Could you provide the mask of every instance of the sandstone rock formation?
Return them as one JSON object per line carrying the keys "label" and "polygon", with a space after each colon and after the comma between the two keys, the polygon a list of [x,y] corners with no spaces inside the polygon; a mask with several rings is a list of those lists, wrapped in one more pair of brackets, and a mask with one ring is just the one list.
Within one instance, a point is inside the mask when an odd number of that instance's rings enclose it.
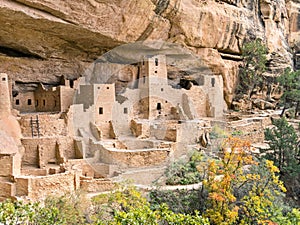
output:
{"label": "sandstone rock formation", "polygon": [[[296,0],[280,0],[276,1],[264,0],[147,0],[140,1],[128,0],[94,0],[80,1],[22,0],[1,0],[0,5],[0,54],[1,72],[6,72],[11,80],[16,81],[15,90],[22,90],[36,87],[36,83],[54,84],[58,83],[61,75],[71,78],[80,76],[90,63],[102,54],[115,47],[125,43],[147,40],[162,40],[181,44],[199,55],[202,59],[215,73],[223,76],[225,99],[227,103],[231,102],[236,80],[241,44],[250,38],[260,38],[266,41],[269,51],[269,74],[273,75],[279,72],[284,68],[292,65],[293,53],[300,51],[300,25],[300,2]],[[121,75],[123,81],[125,75]]]}

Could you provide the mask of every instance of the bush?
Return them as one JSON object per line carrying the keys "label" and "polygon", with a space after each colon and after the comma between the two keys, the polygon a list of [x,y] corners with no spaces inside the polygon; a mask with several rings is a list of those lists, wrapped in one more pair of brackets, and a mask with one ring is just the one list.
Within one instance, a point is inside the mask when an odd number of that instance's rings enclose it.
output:
{"label": "bush", "polygon": [[158,190],[160,189],[151,191],[149,195],[150,199],[149,201],[151,205],[151,208],[155,209],[159,208],[160,205],[164,203],[168,205],[169,209],[176,213],[193,214],[196,210],[200,210],[202,208],[203,204],[203,203],[200,198],[200,190]]}
{"label": "bush", "polygon": [[197,169],[197,167],[201,161],[203,157],[202,157],[201,153],[195,151],[190,158],[188,162],[186,162],[183,160],[178,161],[171,164],[167,169],[165,173],[166,177],[167,177],[166,182],[167,185],[184,185],[197,183],[201,181],[201,177]]}

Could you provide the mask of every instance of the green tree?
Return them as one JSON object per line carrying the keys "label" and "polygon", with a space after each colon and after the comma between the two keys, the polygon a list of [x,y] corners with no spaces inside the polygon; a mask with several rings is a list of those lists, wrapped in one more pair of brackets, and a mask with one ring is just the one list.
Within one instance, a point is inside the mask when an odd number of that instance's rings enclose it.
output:
{"label": "green tree", "polygon": [[262,85],[265,80],[263,73],[265,72],[267,59],[266,57],[267,49],[260,39],[256,39],[256,40],[245,43],[241,49],[243,62],[240,69],[239,74],[239,78],[240,78],[238,91],[244,94],[247,94],[248,97],[251,98],[253,91],[257,86]]}
{"label": "green tree", "polygon": [[287,120],[283,116],[282,118],[273,120],[272,123],[275,126],[272,128],[267,128],[265,131],[265,138],[268,142],[270,147],[269,149],[264,151],[265,157],[266,158],[273,161],[283,175],[289,175],[294,177],[297,176],[300,171],[299,157],[299,150],[297,146],[298,144],[298,138],[295,130],[292,125],[289,125]]}
{"label": "green tree", "polygon": [[192,184],[200,182],[201,178],[199,173],[197,169],[198,164],[203,160],[202,154],[197,151],[194,151],[191,156],[190,156],[188,161],[184,160],[179,160],[175,162],[174,162],[167,168],[165,172],[166,178],[166,184],[169,185],[181,185]]}
{"label": "green tree", "polygon": [[61,217],[58,208],[52,207],[43,207],[38,203],[25,203],[21,201],[14,201],[8,200],[0,203],[0,224],[11,225],[21,224],[34,225],[47,225],[51,224],[56,225],[62,225],[67,223],[67,221]]}
{"label": "green tree", "polygon": [[53,196],[49,196],[44,202],[45,208],[53,209],[57,209],[59,212],[58,218],[66,222],[66,224],[74,225],[81,224],[85,224],[86,222],[86,218],[88,214],[89,202],[86,198],[84,194],[80,192],[76,192],[74,193],[70,193],[59,197]]}
{"label": "green tree", "polygon": [[106,214],[98,214],[97,224],[100,225],[108,224],[113,225],[127,224],[138,225],[157,225],[161,224],[186,225],[209,225],[209,221],[196,212],[193,215],[191,214],[174,213],[168,208],[166,204],[162,204],[154,209],[151,208],[150,204],[145,197],[143,197],[141,193],[131,186],[125,187],[120,187],[120,189],[112,193],[100,195],[94,198],[94,205],[101,206],[96,210],[106,211]]}
{"label": "green tree", "polygon": [[0,224],[11,225],[19,224],[36,225],[47,225],[51,224],[55,225],[76,224],[88,224],[89,221],[86,220],[85,216],[87,213],[89,208],[89,204],[84,195],[80,192],[76,193],[67,194],[63,196],[57,197],[53,196],[49,196],[45,201],[41,202],[30,202],[26,203],[22,201],[16,201],[8,200],[0,203]]}
{"label": "green tree", "polygon": [[288,69],[286,69],[282,75],[277,78],[277,80],[282,87],[283,89],[283,94],[281,97],[281,101],[283,104],[283,109],[281,115],[282,116],[283,116],[286,109],[290,108],[295,106],[295,117],[296,117],[300,109],[300,70],[296,71],[292,71],[289,67]]}

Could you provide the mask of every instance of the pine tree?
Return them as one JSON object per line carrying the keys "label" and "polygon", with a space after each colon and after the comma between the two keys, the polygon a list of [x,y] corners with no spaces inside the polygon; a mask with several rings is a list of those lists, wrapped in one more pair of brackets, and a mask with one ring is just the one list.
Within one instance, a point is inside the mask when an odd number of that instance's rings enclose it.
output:
{"label": "pine tree", "polygon": [[298,71],[293,71],[289,68],[285,70],[285,71],[281,76],[277,78],[277,80],[283,88],[283,95],[281,96],[281,100],[284,106],[281,115],[282,117],[285,111],[285,110],[291,107],[295,106],[295,116],[296,118],[298,112],[300,109],[300,70]]}
{"label": "pine tree", "polygon": [[256,40],[248,42],[244,44],[241,50],[242,54],[243,63],[240,69],[240,84],[238,89],[243,93],[248,95],[249,99],[250,98],[255,88],[256,87],[263,84],[265,77],[264,79],[263,73],[265,72],[267,59],[266,57],[267,49],[260,39],[256,39]]}
{"label": "pine tree", "polygon": [[265,138],[269,143],[270,147],[271,148],[264,152],[266,158],[272,160],[279,169],[283,175],[287,174],[291,176],[296,176],[300,171],[300,167],[299,160],[296,159],[299,154],[299,150],[297,146],[298,142],[298,138],[296,133],[292,125],[289,125],[287,120],[283,117],[275,120],[272,122],[274,126],[273,128],[267,128],[265,132]]}

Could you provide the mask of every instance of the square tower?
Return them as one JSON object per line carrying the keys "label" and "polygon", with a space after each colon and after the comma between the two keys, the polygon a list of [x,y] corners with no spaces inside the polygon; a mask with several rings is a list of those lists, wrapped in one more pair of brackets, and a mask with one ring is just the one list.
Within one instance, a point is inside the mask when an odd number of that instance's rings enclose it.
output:
{"label": "square tower", "polygon": [[143,59],[139,66],[139,84],[141,104],[141,110],[146,119],[154,119],[158,117],[163,110],[164,106],[164,100],[166,97],[164,91],[168,89],[167,67],[166,60],[166,55],[155,55],[153,56],[148,56]]}
{"label": "square tower", "polygon": [[8,78],[7,74],[3,73],[0,73],[0,117],[7,117],[11,112],[11,108],[10,93],[9,89]]}

